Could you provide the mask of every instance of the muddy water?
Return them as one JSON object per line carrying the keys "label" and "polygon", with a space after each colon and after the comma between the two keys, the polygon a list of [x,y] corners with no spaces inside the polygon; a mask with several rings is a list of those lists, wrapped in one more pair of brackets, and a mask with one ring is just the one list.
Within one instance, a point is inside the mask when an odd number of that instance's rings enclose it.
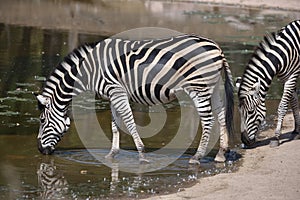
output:
{"label": "muddy water", "polygon": [[[0,168],[0,198],[4,199],[61,198],[76,199],[115,198],[135,198],[158,194],[164,194],[180,190],[189,185],[195,183],[197,179],[215,174],[232,172],[238,168],[239,163],[237,154],[231,154],[232,163],[219,164],[212,161],[216,152],[217,144],[212,150],[201,162],[201,167],[192,167],[187,164],[190,156],[194,153],[201,133],[199,130],[187,151],[174,162],[168,166],[156,171],[145,173],[130,173],[120,170],[119,162],[115,162],[109,167],[93,157],[85,148],[73,123],[70,129],[59,145],[55,154],[51,156],[43,156],[37,151],[36,140],[39,120],[36,102],[31,93],[40,90],[46,78],[56,65],[73,47],[83,43],[102,39],[129,28],[145,26],[156,26],[175,29],[181,32],[191,32],[214,39],[220,44],[231,66],[234,77],[241,75],[245,64],[249,58],[255,46],[265,32],[276,30],[290,21],[296,19],[297,13],[288,11],[239,8],[204,4],[182,3],[142,2],[123,1],[121,10],[120,4],[106,2],[99,4],[71,1],[67,4],[57,1],[46,1],[37,5],[26,1],[19,5],[19,12],[13,14],[7,11],[16,5],[14,1],[10,1],[10,5],[0,16]],[[167,119],[164,129],[156,136],[145,139],[146,146],[151,147],[150,152],[162,147],[174,138],[180,119],[180,110],[177,102],[165,106]],[[110,115],[108,102],[97,100],[96,105],[97,118],[106,134],[110,138]],[[275,80],[269,93],[267,105],[269,116],[275,115],[282,86]],[[121,148],[125,150],[118,159],[127,160],[136,154],[132,140],[128,135],[122,133],[121,140]],[[142,126],[149,120],[144,108],[136,107],[134,113],[138,123]],[[237,111],[234,120],[236,134],[231,144],[233,150],[239,154],[238,116]],[[59,21],[56,26],[51,23],[56,20],[55,15],[51,21],[44,17],[50,9],[64,19]],[[28,13],[27,18],[22,18],[22,12],[26,13],[26,9],[32,9],[38,7],[38,17],[34,17],[32,13]],[[89,24],[85,23],[86,18],[95,19],[99,14],[102,26],[90,19]],[[73,12],[73,21],[65,16],[61,9],[67,12]],[[106,153],[107,149],[95,148],[96,153]],[[119,14],[125,19],[119,21],[111,17]],[[74,26],[74,24],[82,24],[86,25],[84,29],[80,26]],[[74,23],[72,27],[68,27],[70,20]],[[79,14],[84,17],[78,18]]]}

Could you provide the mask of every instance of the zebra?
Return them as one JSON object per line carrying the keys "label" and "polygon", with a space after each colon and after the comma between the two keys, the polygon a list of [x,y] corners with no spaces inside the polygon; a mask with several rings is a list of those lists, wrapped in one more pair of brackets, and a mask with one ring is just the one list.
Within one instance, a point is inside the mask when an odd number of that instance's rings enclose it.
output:
{"label": "zebra", "polygon": [[[222,71],[225,77],[225,87],[226,106],[222,105],[217,111],[220,128],[220,148],[215,160],[221,162],[225,161],[225,153],[228,149],[228,136],[232,131],[233,105],[233,87],[231,71],[222,51],[216,43],[204,37],[184,34],[161,39],[130,40],[117,38],[109,38],[102,41],[83,45],[69,53],[55,69],[45,83],[42,94],[35,94],[41,111],[40,118],[40,125],[38,137],[38,149],[43,154],[52,154],[56,145],[70,126],[70,119],[67,115],[68,108],[73,97],[85,91],[93,91],[98,97],[109,100],[112,116],[111,126],[112,132],[112,147],[106,158],[113,158],[119,151],[119,136],[118,125],[114,116],[119,115],[128,131],[132,137],[139,154],[139,162],[148,162],[144,154],[144,145],[137,131],[129,101],[146,105],[153,105],[167,103],[176,99],[176,93],[183,91],[192,99],[199,115],[203,131],[199,146],[194,156],[190,159],[189,163],[199,163],[199,159],[204,156],[214,120],[212,112],[211,99],[215,86],[222,77]],[[220,99],[220,94],[216,98]]]}
{"label": "zebra", "polygon": [[281,134],[283,119],[287,112],[289,102],[292,109],[295,122],[295,125],[292,136],[298,139],[300,125],[299,106],[296,88],[297,80],[300,73],[300,20],[297,20],[290,23],[277,32],[274,32],[266,35],[255,51],[246,67],[243,75],[238,86],[239,109],[241,116],[241,139],[243,143],[249,146],[253,145],[256,139],[255,138],[260,126],[265,119],[266,113],[265,99],[273,78],[277,76],[280,81],[284,84],[283,94],[278,109],[278,120],[275,132],[275,140],[272,141],[271,146],[279,146],[279,137]]}
{"label": "zebra", "polygon": [[53,160],[49,163],[41,163],[38,170],[37,171],[38,183],[39,187],[41,187],[40,197],[43,199],[58,199],[65,198],[68,192],[68,190],[69,186],[67,181],[61,172],[59,172],[54,164]]}

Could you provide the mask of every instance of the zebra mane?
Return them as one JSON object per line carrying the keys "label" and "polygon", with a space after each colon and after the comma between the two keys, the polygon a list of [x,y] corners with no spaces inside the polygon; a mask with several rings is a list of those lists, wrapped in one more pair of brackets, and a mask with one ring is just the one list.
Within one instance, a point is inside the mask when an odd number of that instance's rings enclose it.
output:
{"label": "zebra mane", "polygon": [[[60,87],[60,89],[66,90],[70,92],[70,88],[64,87],[60,82],[68,76],[70,76],[70,71],[71,73],[76,75],[78,72],[78,70],[81,66],[82,62],[86,59],[88,55],[98,43],[99,42],[94,42],[96,43],[88,43],[83,45],[76,48],[72,51],[55,67],[45,83],[45,86],[43,90],[43,94],[47,93],[48,94],[51,96],[56,89],[53,87]],[[73,80],[70,77],[69,80]]]}
{"label": "zebra mane", "polygon": [[276,37],[277,33],[273,32],[269,33],[270,32],[267,32],[263,39],[260,43],[258,47],[259,50],[263,50],[270,49],[273,44],[276,43]]}
{"label": "zebra mane", "polygon": [[97,45],[97,42],[93,43],[88,43],[78,47],[79,48],[76,48],[72,51],[66,56],[64,57],[63,61],[59,64],[57,68],[59,68],[61,65],[63,68],[63,63],[66,63],[71,66],[71,68],[75,66],[80,65],[85,58],[86,58],[88,53]]}

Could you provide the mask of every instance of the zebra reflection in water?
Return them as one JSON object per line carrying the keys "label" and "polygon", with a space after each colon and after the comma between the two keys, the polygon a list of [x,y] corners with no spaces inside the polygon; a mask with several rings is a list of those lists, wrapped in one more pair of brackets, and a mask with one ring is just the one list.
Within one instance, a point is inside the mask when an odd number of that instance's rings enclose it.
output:
{"label": "zebra reflection in water", "polygon": [[[38,183],[38,184],[41,189],[40,195],[41,199],[59,199],[70,198],[71,200],[71,191],[69,191],[69,185],[67,180],[62,171],[58,169],[57,168],[53,160],[48,163],[41,163],[37,171]],[[112,195],[118,189],[119,177],[119,168],[118,163],[114,163],[112,164],[111,175],[111,179],[109,189]],[[140,175],[139,177],[139,181],[141,179]]]}
{"label": "zebra reflection in water", "polygon": [[[70,185],[68,183],[67,179],[64,175],[62,171],[58,169],[54,164],[53,160],[49,163],[41,163],[37,171],[38,179],[38,184],[41,189],[40,195],[41,199],[72,199],[78,195],[76,192],[69,189]],[[105,177],[103,183],[94,183],[97,184],[109,184],[107,188],[109,192],[108,195],[114,196],[118,196],[121,190],[125,190],[124,187],[121,182],[123,180],[119,178],[119,163],[116,162],[111,165],[111,174],[110,181],[107,182]],[[142,174],[139,174],[133,178],[132,182],[126,179],[124,180],[128,188],[125,189],[128,192],[128,196],[134,196],[138,190],[144,187]],[[97,193],[101,190],[98,188],[99,191],[93,191]],[[122,194],[125,191],[121,191]],[[87,173],[85,172],[83,175]]]}
{"label": "zebra reflection in water", "polygon": [[44,199],[58,199],[63,198],[67,195],[68,189],[68,183],[64,176],[63,177],[63,173],[56,169],[56,167],[53,162],[52,160],[50,163],[41,163],[39,169],[37,170],[38,180],[38,184],[41,188],[42,190],[40,194],[41,198]]}

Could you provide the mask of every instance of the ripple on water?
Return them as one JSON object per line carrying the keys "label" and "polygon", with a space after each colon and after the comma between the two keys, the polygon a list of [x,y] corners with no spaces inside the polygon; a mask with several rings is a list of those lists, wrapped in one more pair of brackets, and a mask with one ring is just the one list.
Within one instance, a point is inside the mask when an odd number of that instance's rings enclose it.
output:
{"label": "ripple on water", "polygon": [[[135,151],[129,151],[121,150],[120,153],[112,163],[111,167],[108,171],[102,160],[99,160],[93,156],[90,152],[100,155],[104,157],[109,151],[108,149],[94,149],[90,150],[82,149],[72,150],[56,151],[55,157],[84,165],[92,166],[103,169],[107,173],[104,178],[97,183],[94,182],[86,183],[88,185],[81,185],[81,189],[86,187],[86,189],[95,187],[95,183],[99,189],[102,185],[99,196],[104,197],[138,197],[160,193],[161,194],[166,194],[177,191],[192,184],[196,183],[197,179],[221,173],[229,173],[237,170],[239,157],[232,156],[232,161],[228,163],[216,163],[213,161],[213,157],[206,157],[201,160],[201,167],[197,166],[192,166],[187,163],[191,155],[185,154],[181,156],[177,160],[166,167],[158,170],[146,173],[129,173],[121,171],[118,167],[120,163],[126,164],[130,167],[139,167],[132,164],[138,159],[138,153]],[[148,153],[149,159],[161,163],[165,156],[152,153]],[[85,174],[89,174],[89,170],[83,169],[80,173]],[[109,187],[105,187],[103,186],[109,183]],[[234,150],[231,155],[237,154]],[[97,196],[95,189],[93,193]],[[79,192],[76,196],[80,196]]]}

